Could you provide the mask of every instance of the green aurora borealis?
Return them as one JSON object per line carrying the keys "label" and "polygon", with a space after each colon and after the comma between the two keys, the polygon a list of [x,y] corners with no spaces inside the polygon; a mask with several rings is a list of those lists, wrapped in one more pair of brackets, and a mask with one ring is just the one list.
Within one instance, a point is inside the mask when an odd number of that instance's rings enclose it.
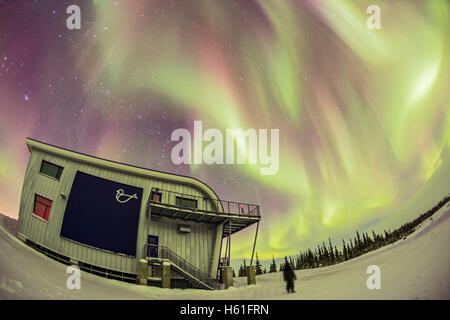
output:
{"label": "green aurora borealis", "polygon": [[[0,211],[17,218],[21,187],[28,157],[24,139],[29,136],[63,147],[113,160],[190,175],[206,182],[224,199],[261,204],[263,217],[257,247],[259,257],[263,259],[295,253],[330,237],[337,244],[357,230],[392,228],[427,209],[450,192],[450,80],[449,75],[450,1],[335,1],[107,1],[79,2],[82,15],[82,30],[67,30],[65,26],[65,3],[28,1],[27,7],[17,11],[18,4],[0,3]],[[263,176],[256,165],[200,165],[180,168],[170,163],[170,133],[177,128],[191,128],[194,120],[201,120],[207,128],[280,128],[280,167],[277,175]],[[249,257],[254,236],[254,226],[232,239],[232,258]],[[381,30],[368,30],[366,9],[371,3],[381,7]]]}

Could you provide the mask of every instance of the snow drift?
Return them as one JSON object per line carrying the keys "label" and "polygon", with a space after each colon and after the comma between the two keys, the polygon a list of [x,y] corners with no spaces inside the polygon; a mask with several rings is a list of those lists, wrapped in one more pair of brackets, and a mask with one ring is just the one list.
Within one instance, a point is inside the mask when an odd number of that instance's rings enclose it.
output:
{"label": "snow drift", "polygon": [[[256,276],[257,284],[252,286],[246,286],[246,278],[235,278],[235,286],[227,290],[213,292],[196,289],[165,289],[135,285],[104,278],[81,272],[81,289],[69,290],[66,286],[67,278],[71,275],[66,273],[67,267],[30,248],[15,237],[14,230],[14,223],[0,218],[0,299],[194,299],[198,300],[209,299],[228,299],[232,300],[253,299],[419,299],[450,299],[450,252],[448,248],[450,237],[450,205],[447,204],[418,227],[415,232],[404,239],[346,262],[322,268],[295,271],[298,279],[295,283],[296,293],[287,295],[281,272]],[[369,265],[378,265],[381,271],[381,289],[369,290],[366,286],[366,281],[369,276],[366,272]]]}

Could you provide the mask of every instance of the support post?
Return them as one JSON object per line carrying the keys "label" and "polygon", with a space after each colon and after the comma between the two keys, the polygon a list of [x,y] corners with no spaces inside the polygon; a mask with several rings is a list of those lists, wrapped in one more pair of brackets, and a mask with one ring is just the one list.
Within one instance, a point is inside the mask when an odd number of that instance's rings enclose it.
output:
{"label": "support post", "polygon": [[222,272],[221,279],[222,277],[222,282],[225,286],[225,290],[226,289],[230,287],[233,286],[233,280],[232,271],[232,267],[230,266],[224,266],[221,271]]}
{"label": "support post", "polygon": [[223,223],[216,228],[216,232],[214,245],[213,250],[213,254],[211,258],[212,259],[210,272],[210,276],[213,278],[217,278],[218,274],[219,276],[218,270],[221,254],[223,235]]}
{"label": "support post", "polygon": [[170,288],[171,286],[171,276],[170,263],[165,261],[164,261],[162,265],[162,288]]}
{"label": "support post", "polygon": [[248,285],[254,285],[256,284],[255,271],[255,266],[251,265],[250,266],[246,266],[247,282]]}
{"label": "support post", "polygon": [[254,243],[253,248],[250,264],[251,265],[252,265],[255,249],[258,232],[259,226],[259,221],[257,222],[257,226],[256,230]]}
{"label": "support post", "polygon": [[231,227],[232,219],[230,219],[229,224],[229,246],[228,255],[229,253],[228,260],[228,264],[230,267],[231,263]]}
{"label": "support post", "polygon": [[225,261],[228,257],[228,251],[229,239],[229,235],[226,239],[226,244],[225,255],[224,253]]}

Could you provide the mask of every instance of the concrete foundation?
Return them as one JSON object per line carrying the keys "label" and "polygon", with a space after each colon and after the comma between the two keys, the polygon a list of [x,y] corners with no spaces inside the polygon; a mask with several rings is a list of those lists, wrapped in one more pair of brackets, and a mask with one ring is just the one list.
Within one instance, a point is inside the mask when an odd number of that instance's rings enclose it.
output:
{"label": "concrete foundation", "polygon": [[18,232],[17,236],[21,241],[26,242],[26,240],[27,240],[25,236],[19,233]]}
{"label": "concrete foundation", "polygon": [[250,266],[246,266],[247,282],[248,285],[255,285],[256,283],[255,271],[255,267],[252,265]]}
{"label": "concrete foundation", "polygon": [[164,262],[162,266],[162,288],[170,288],[171,286],[171,276],[170,263]]}
{"label": "concrete foundation", "polygon": [[147,285],[148,269],[148,264],[146,259],[141,259],[139,262],[139,267],[138,284],[141,285]]}
{"label": "concrete foundation", "polygon": [[226,289],[230,287],[233,286],[233,282],[232,267],[230,266],[226,266],[222,268],[221,273],[222,282],[225,286],[225,290]]}

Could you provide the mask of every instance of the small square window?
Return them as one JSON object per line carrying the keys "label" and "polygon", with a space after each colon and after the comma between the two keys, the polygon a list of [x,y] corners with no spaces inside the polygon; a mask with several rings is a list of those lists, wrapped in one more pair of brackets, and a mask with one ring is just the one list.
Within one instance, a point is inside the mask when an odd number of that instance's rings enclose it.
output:
{"label": "small square window", "polygon": [[40,173],[42,173],[46,175],[54,178],[58,180],[60,179],[61,174],[63,170],[63,168],[61,167],[51,163],[44,160],[43,160],[41,164]]}
{"label": "small square window", "polygon": [[161,202],[162,200],[162,194],[159,192],[152,191],[151,194],[151,201],[157,202]]}
{"label": "small square window", "polygon": [[33,213],[37,216],[47,221],[48,221],[51,208],[52,204],[52,200],[43,197],[36,194],[35,199]]}

